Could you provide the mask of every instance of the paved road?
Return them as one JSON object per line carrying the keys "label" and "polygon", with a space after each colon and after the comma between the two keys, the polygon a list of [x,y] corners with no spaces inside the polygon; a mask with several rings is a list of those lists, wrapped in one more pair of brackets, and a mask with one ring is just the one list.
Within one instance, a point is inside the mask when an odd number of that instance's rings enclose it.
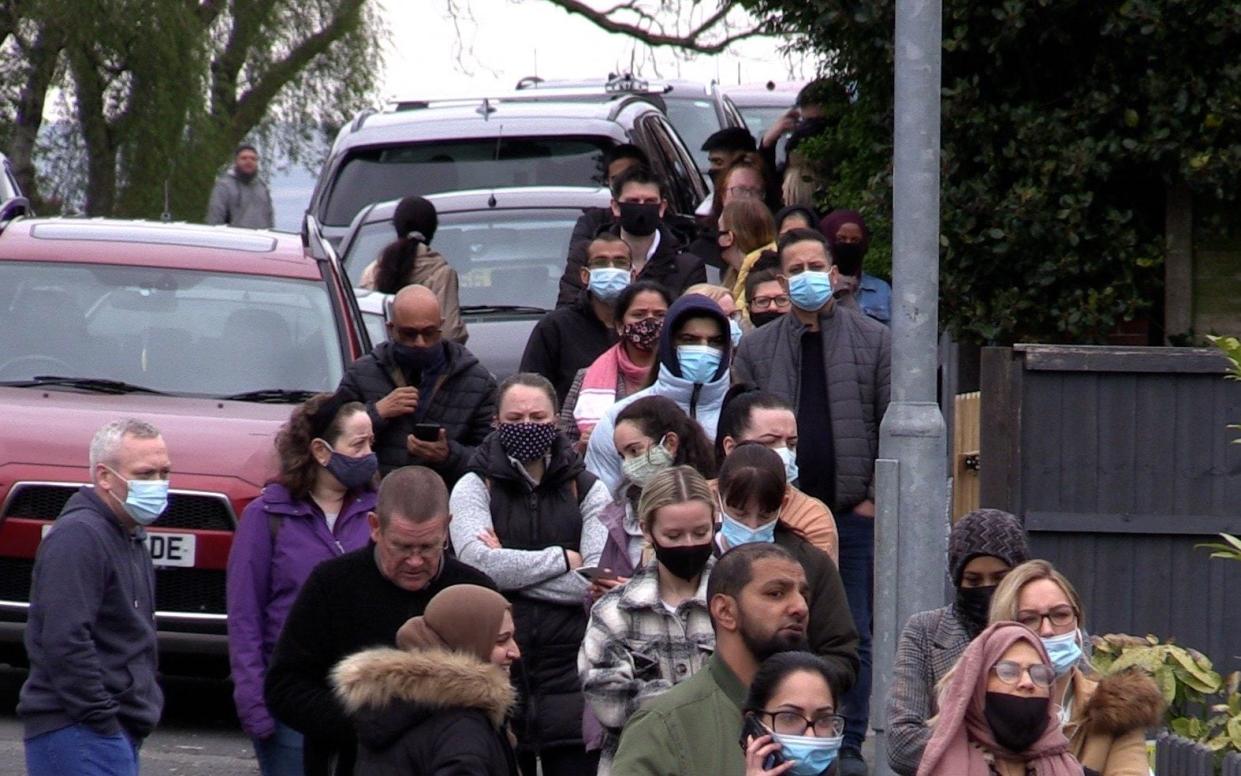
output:
{"label": "paved road", "polygon": [[[176,678],[165,681],[166,705],[163,721],[157,730],[146,742],[141,752],[141,773],[145,776],[183,776],[199,774],[217,776],[250,776],[259,774],[249,741],[240,730],[232,705],[230,685],[222,681]],[[0,776],[25,776],[21,728],[14,712],[24,672],[0,666]]]}

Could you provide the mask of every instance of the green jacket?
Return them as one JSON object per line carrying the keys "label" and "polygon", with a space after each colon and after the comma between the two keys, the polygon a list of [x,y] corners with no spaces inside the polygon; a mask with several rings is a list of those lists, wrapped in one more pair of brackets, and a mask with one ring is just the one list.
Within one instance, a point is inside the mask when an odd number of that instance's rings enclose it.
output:
{"label": "green jacket", "polygon": [[747,690],[718,655],[713,655],[703,670],[652,700],[631,718],[624,728],[611,770],[613,776],[744,776],[744,756],[739,744],[742,720],[741,709]]}

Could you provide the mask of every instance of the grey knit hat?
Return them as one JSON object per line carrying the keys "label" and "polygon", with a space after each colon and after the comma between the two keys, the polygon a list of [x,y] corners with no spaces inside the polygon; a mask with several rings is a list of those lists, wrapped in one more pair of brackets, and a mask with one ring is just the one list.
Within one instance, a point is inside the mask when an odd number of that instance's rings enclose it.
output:
{"label": "grey knit hat", "polygon": [[953,585],[959,587],[965,566],[974,558],[980,556],[991,556],[1001,559],[1013,567],[1029,559],[1030,554],[1024,529],[1019,519],[1010,513],[995,509],[980,509],[968,513],[957,522],[950,533],[948,549],[949,569]]}

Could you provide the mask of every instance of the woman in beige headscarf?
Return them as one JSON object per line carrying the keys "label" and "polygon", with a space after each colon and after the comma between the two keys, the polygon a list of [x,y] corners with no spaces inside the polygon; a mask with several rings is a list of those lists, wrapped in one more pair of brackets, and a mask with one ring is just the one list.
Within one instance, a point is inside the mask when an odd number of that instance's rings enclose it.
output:
{"label": "woman in beige headscarf", "polygon": [[347,657],[331,673],[335,691],[356,726],[359,743],[357,772],[374,776],[443,772],[468,762],[476,768],[468,772],[496,776],[517,776],[518,769],[505,722],[516,697],[509,681],[509,666],[520,657],[509,602],[496,591],[473,585],[453,585],[441,591],[428,604],[424,614],[406,622],[395,637],[400,649],[376,648]]}

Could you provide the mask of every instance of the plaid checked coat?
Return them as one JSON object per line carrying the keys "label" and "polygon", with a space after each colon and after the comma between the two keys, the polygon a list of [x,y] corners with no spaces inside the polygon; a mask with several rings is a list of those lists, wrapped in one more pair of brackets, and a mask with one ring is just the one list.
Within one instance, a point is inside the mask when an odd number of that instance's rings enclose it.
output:
{"label": "plaid checked coat", "polygon": [[606,731],[599,774],[605,774],[618,743],[621,729],[642,703],[693,675],[707,663],[714,649],[714,635],[705,598],[708,575],[715,560],[710,561],[703,573],[695,596],[681,603],[673,614],[660,601],[657,561],[652,560],[637,570],[627,583],[608,592],[594,605],[578,657],[578,668],[586,698]]}
{"label": "plaid checked coat", "polygon": [[932,732],[925,722],[937,713],[936,687],[940,680],[953,666],[972,640],[950,606],[918,613],[909,618],[898,643],[887,707],[888,760],[892,770],[904,776],[914,776]]}

